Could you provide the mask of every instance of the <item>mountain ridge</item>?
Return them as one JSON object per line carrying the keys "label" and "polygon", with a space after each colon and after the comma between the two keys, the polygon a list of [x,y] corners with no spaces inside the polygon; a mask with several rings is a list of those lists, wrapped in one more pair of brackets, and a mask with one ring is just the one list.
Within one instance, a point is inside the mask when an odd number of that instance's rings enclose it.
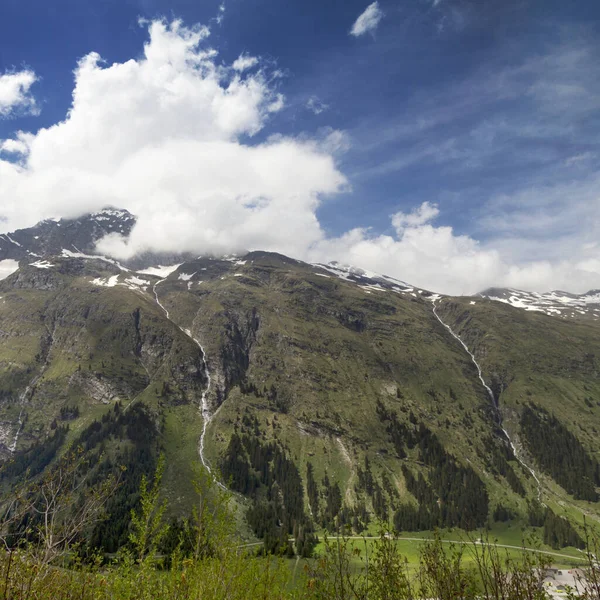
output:
{"label": "mountain ridge", "polygon": [[[87,214],[75,219],[49,219],[31,227],[0,235],[0,262],[7,260],[41,262],[34,260],[61,254],[65,251],[97,256],[96,244],[107,235],[116,233],[127,237],[135,225],[136,217],[124,209],[107,207],[99,211]],[[591,290],[584,294],[574,294],[557,290],[541,293],[503,288],[492,287],[475,294],[473,298],[484,298],[505,303],[525,310],[542,312],[550,316],[600,318],[600,290]],[[386,290],[412,294],[433,293],[395,278],[336,261],[326,263],[313,263],[315,267],[325,270],[324,276],[331,275],[354,282],[370,291]],[[146,252],[121,263],[133,271],[141,271],[161,265],[171,266],[194,260],[195,256],[190,253],[164,254]]]}

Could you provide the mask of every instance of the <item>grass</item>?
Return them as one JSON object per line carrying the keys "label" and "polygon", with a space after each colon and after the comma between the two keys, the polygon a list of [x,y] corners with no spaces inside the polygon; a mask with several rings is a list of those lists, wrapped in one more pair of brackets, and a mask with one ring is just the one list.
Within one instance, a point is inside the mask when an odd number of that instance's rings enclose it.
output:
{"label": "grass", "polygon": [[[525,551],[539,552],[549,557],[555,567],[560,568],[571,568],[583,565],[586,561],[585,557],[577,550],[573,548],[566,548],[559,550],[554,550],[542,544],[524,542],[522,537],[517,537],[511,533],[505,534],[500,527],[496,527],[489,534],[489,543],[498,546],[502,553],[506,553],[511,559],[519,559]],[[434,540],[434,532],[406,532],[399,535],[395,543],[400,553],[405,557],[410,568],[414,570],[419,566],[421,548],[426,541]],[[473,542],[481,539],[485,542],[485,536],[480,537],[477,533],[468,537],[464,532],[455,531],[451,532],[444,531],[441,536],[442,542],[449,546],[455,544],[465,548],[464,559],[466,565],[474,565]],[[353,547],[362,554],[353,560],[356,569],[362,566],[366,555],[371,556],[377,543],[378,536],[368,537],[354,536],[349,539]],[[317,556],[325,550],[322,540],[314,550]],[[503,548],[503,546],[516,546],[516,548]]]}

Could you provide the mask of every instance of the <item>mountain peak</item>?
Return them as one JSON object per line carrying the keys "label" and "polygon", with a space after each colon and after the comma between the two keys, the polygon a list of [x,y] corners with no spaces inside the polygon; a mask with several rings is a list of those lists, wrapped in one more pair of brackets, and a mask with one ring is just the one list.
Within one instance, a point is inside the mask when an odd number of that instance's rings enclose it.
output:
{"label": "mountain peak", "polygon": [[116,233],[128,236],[137,220],[128,210],[108,206],[94,213],[90,213],[74,219],[47,219],[38,223],[33,227],[17,230],[11,233],[0,234],[0,261],[7,260],[19,261],[24,260],[30,260],[34,261],[48,256],[59,255],[64,249],[89,254],[94,253],[96,244],[100,239],[109,234]]}

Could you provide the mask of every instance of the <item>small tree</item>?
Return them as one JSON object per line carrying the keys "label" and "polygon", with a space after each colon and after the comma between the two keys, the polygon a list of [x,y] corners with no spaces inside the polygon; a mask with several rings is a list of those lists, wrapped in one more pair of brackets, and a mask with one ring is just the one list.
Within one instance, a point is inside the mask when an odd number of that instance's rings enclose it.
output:
{"label": "small tree", "polygon": [[10,498],[5,502],[0,527],[0,537],[7,548],[15,547],[19,540],[26,539],[34,542],[29,546],[36,556],[36,560],[43,565],[47,565],[66,552],[69,547],[87,530],[99,521],[106,517],[105,508],[108,500],[120,483],[118,477],[110,476],[98,485],[88,485],[91,472],[89,461],[84,457],[83,448],[68,450],[53,466],[46,469],[39,480],[31,481],[27,473],[22,482],[12,490]]}
{"label": "small tree", "polygon": [[140,507],[138,511],[131,510],[131,521],[132,531],[129,537],[137,562],[141,564],[148,561],[148,559],[153,559],[157,548],[167,531],[167,526],[163,519],[166,508],[166,501],[159,502],[160,488],[164,471],[165,458],[163,454],[159,458],[152,485],[149,489],[147,478],[143,474],[140,485]]}
{"label": "small tree", "polygon": [[494,543],[490,543],[486,537],[481,541],[472,540],[469,548],[477,568],[482,590],[478,597],[488,600],[544,600],[549,598],[543,588],[543,583],[546,573],[551,561],[546,555],[531,550],[523,545],[521,558],[511,558],[507,550],[502,550]]}
{"label": "small tree", "polygon": [[475,600],[477,594],[474,574],[463,566],[464,549],[462,545],[450,545],[449,549],[444,548],[439,532],[436,532],[433,539],[424,543],[421,549],[420,558],[420,567],[418,576],[421,596],[425,598],[435,598],[439,600]]}
{"label": "small tree", "polygon": [[323,554],[312,563],[307,563],[305,569],[308,576],[308,586],[312,597],[318,600],[362,600],[368,598],[369,581],[368,560],[368,554],[362,555],[361,551],[348,537],[340,536],[329,538],[325,534],[323,542],[324,546]]}
{"label": "small tree", "polygon": [[375,545],[369,568],[370,591],[369,598],[380,600],[412,600],[416,598],[408,571],[408,561],[400,552],[398,546],[398,538],[382,531]]}

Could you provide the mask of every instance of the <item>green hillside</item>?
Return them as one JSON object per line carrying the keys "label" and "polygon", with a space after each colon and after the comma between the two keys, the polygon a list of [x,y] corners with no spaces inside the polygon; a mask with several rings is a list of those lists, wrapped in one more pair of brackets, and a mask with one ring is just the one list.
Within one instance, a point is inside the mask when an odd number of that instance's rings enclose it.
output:
{"label": "green hillside", "polygon": [[[115,516],[92,534],[112,553],[123,542],[141,475],[153,473],[159,453],[167,457],[163,488],[173,517],[186,516],[191,503],[193,466],[203,460],[236,495],[242,534],[264,540],[269,550],[287,549],[293,537],[297,553],[309,553],[316,533],[345,526],[357,533],[374,530],[377,519],[403,531],[430,530],[436,527],[480,528],[504,521],[544,527],[549,545],[577,545],[577,534],[561,517],[566,515],[576,528],[585,514],[596,519],[597,507],[600,395],[600,331],[596,321],[567,320],[529,312],[481,298],[436,298],[423,291],[396,291],[339,279],[326,270],[274,254],[253,252],[240,259],[200,259],[182,264],[166,278],[124,271],[110,262],[81,258],[49,258],[49,267],[26,266],[0,283],[0,442],[5,463],[0,480],[5,492],[28,471],[31,478],[44,471],[72,443],[83,446],[97,479],[125,465],[124,484],[111,506]],[[468,345],[494,395],[493,403],[468,352],[433,313],[434,301],[439,317]],[[201,400],[205,391],[206,434]]]}

